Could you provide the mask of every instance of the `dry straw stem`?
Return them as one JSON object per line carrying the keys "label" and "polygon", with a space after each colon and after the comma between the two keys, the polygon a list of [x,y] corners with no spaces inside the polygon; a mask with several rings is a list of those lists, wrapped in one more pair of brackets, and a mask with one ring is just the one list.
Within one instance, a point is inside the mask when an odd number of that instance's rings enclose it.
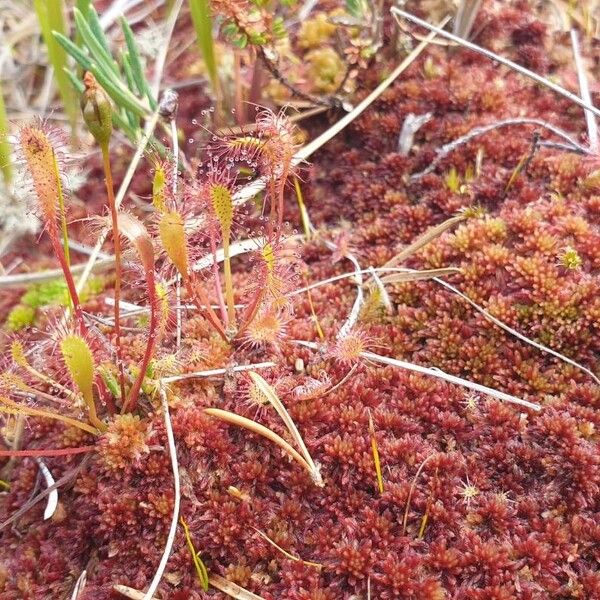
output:
{"label": "dry straw stem", "polygon": [[414,174],[410,176],[411,181],[417,180],[434,171],[440,161],[457,148],[471,141],[475,138],[479,136],[500,128],[509,126],[534,125],[544,128],[563,139],[574,149],[582,153],[587,155],[591,153],[589,149],[580,144],[565,132],[559,128],[542,120],[536,118],[522,117],[516,118],[509,118],[491,123],[491,124],[479,126],[474,128],[466,134],[442,146],[436,150],[436,155],[427,168],[420,172]]}
{"label": "dry straw stem", "polygon": [[[475,383],[447,373],[435,367],[425,367],[401,360],[379,355],[372,352],[365,351],[360,353],[361,357],[373,363],[377,363],[396,367],[434,377],[481,393],[486,395],[536,411],[540,411],[542,407],[537,404],[527,401],[483,385]],[[293,343],[315,350],[319,350],[319,345],[315,343],[302,340],[294,340]]]}
{"label": "dry straw stem", "polygon": [[590,376],[596,383],[600,385],[600,379],[588,368],[560,353],[544,345],[529,338],[502,322],[455,287],[440,279],[433,277],[433,281],[444,287],[453,293],[461,297],[480,313],[487,319],[502,329],[524,342],[544,352],[548,353],[573,366]]}
{"label": "dry straw stem", "polygon": [[309,465],[312,479],[319,488],[324,486],[318,467],[314,462],[294,422],[272,386],[267,383],[259,374],[251,371],[249,375],[254,384],[269,401],[275,409],[283,421],[291,435],[301,451],[306,463]]}
{"label": "dry straw stem", "polygon": [[[231,597],[237,600],[264,600],[263,598],[218,575],[211,575],[209,578],[210,585]],[[161,600],[155,597],[148,599],[143,592],[124,585],[114,585],[113,590],[131,600]]]}
{"label": "dry straw stem", "polygon": [[420,465],[414,477],[410,487],[404,514],[403,521],[403,534],[405,534],[407,525],[408,517],[409,510],[412,497],[416,486],[417,480],[420,474],[426,465],[436,454],[434,453],[425,458]]}
{"label": "dry straw stem", "polygon": [[155,593],[161,580],[171,552],[175,538],[179,516],[181,497],[180,482],[176,446],[170,416],[166,392],[164,387],[160,387],[159,392],[167,436],[169,452],[174,480],[174,504],[172,518],[169,532],[160,562],[151,583],[141,600],[152,600]]}
{"label": "dry straw stem", "polygon": [[275,542],[270,538],[263,532],[256,527],[252,527],[261,537],[280,552],[285,556],[291,560],[302,563],[305,565],[320,569],[324,566],[321,563],[306,561],[298,557],[293,555],[284,549]]}
{"label": "dry straw stem", "polygon": [[209,583],[214,587],[231,597],[237,600],[264,600],[263,598],[218,575],[213,575],[209,577]]}
{"label": "dry straw stem", "polygon": [[413,242],[407,246],[382,266],[387,267],[392,267],[402,263],[422,248],[438,237],[447,230],[453,227],[467,218],[467,214],[460,214],[444,221],[438,225],[430,228]]}
{"label": "dry straw stem", "polygon": [[58,505],[58,492],[54,487],[55,481],[50,471],[41,458],[35,458],[36,461],[48,488],[53,488],[49,493],[46,507],[43,516],[44,520],[50,519],[54,514]]}
{"label": "dry straw stem", "polygon": [[208,408],[203,411],[209,415],[234,425],[237,425],[264,437],[277,445],[286,452],[304,468],[313,478],[313,470],[303,457],[287,442],[276,433],[262,425],[250,419],[225,410],[212,408]]}
{"label": "dry straw stem", "polygon": [[600,117],[600,110],[562,87],[532,71],[514,62],[444,30],[439,26],[433,25],[417,17],[410,13],[393,6],[390,10],[398,22],[400,18],[404,18],[414,23],[427,29],[431,32],[451,40],[462,46],[474,51],[502,64],[514,70],[551,90],[587,110]]}
{"label": "dry straw stem", "polygon": [[[592,101],[585,67],[580,52],[577,31],[571,28],[571,39],[576,69],[577,70],[581,97],[587,103],[592,105]],[[598,129],[596,119],[593,113],[587,109],[584,110],[587,125],[590,150],[597,155],[600,148],[599,144]]]}
{"label": "dry straw stem", "polygon": [[208,370],[171,376],[163,378],[163,383],[174,383],[180,381],[197,378],[206,378],[224,375],[231,372],[239,372],[264,368],[271,368],[277,366],[277,363],[273,362],[263,362],[246,365],[238,365],[233,367]]}

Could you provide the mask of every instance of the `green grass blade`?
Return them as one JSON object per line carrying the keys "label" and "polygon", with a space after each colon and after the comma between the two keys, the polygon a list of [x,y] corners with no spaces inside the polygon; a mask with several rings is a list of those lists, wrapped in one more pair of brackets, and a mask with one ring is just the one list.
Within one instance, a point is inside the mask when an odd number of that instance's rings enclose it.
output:
{"label": "green grass blade", "polygon": [[40,26],[43,38],[47,48],[49,62],[53,66],[56,83],[63,103],[64,109],[69,119],[74,132],[79,112],[77,100],[64,69],[67,65],[67,54],[53,35],[53,30],[65,35],[66,29],[63,14],[62,0],[34,0],[34,7]]}
{"label": "green grass blade", "polygon": [[128,61],[137,92],[141,95],[145,94],[144,78],[145,79],[140,57],[131,28],[124,17],[120,17],[120,23],[124,36],[128,51]]}
{"label": "green grass blade", "polygon": [[[134,90],[136,87],[135,78],[133,73],[133,69],[131,65],[131,59],[129,53],[125,52],[122,56],[122,64],[123,68],[126,78],[128,86],[130,90]],[[139,128],[140,126],[138,117],[130,111],[127,111],[127,119],[130,125],[134,128]]]}
{"label": "green grass blade", "polygon": [[[118,67],[110,54],[104,44],[97,39],[90,27],[79,10],[76,7],[73,11],[77,29],[81,36],[85,45],[88,49],[92,57],[97,63],[107,74],[111,73],[118,78],[120,75]],[[90,7],[90,15],[94,9]]]}
{"label": "green grass blade", "polygon": [[8,123],[3,96],[1,85],[0,86],[0,170],[2,171],[5,182],[8,184],[12,181],[12,168],[10,152],[10,145],[7,140],[8,130]]}
{"label": "green grass blade", "polygon": [[80,11],[95,38],[103,48],[107,56],[112,57],[109,45],[103,30],[97,13],[94,7],[90,6],[86,14]]}
{"label": "green grass blade", "polygon": [[[91,0],[76,0],[76,6],[83,16],[86,21],[88,20],[89,11],[91,4]],[[75,39],[77,46],[83,46],[83,41],[81,35],[77,30]]]}
{"label": "green grass blade", "polygon": [[100,68],[96,63],[91,61],[73,42],[58,32],[54,32],[54,37],[83,68],[85,70],[92,72],[100,84],[117,105],[130,110],[141,117],[147,116],[148,112],[146,108],[139,99],[134,96],[119,80],[115,81],[112,73],[108,73]]}
{"label": "green grass blade", "polygon": [[140,55],[133,32],[125,19],[121,17],[120,22],[127,46],[129,58],[129,63],[135,84],[136,90],[141,96],[146,96],[153,111],[157,107],[157,102],[152,93],[146,77],[144,71]]}
{"label": "green grass blade", "polygon": [[77,94],[80,95],[85,91],[85,87],[81,79],[70,70],[66,68],[64,70],[68,77],[72,86]]}
{"label": "green grass blade", "polygon": [[52,31],[53,35],[56,40],[71,57],[85,70],[91,70],[92,62],[86,54],[75,44],[63,34],[57,31]]}
{"label": "green grass blade", "polygon": [[197,41],[201,51],[213,89],[213,93],[217,94],[218,86],[218,77],[214,49],[214,42],[212,32],[212,21],[210,8],[210,4],[208,0],[189,0],[191,14],[196,33]]}

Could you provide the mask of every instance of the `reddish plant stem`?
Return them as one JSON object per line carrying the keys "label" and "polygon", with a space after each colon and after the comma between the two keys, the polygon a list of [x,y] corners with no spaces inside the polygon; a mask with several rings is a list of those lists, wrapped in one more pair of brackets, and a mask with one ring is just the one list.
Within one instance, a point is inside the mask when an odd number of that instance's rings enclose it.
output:
{"label": "reddish plant stem", "polygon": [[73,278],[65,257],[64,251],[60,243],[58,236],[58,230],[56,224],[49,224],[48,232],[54,252],[61,267],[72,303],[75,317],[81,334],[83,335],[87,334],[87,329],[82,312],[79,298]]}
{"label": "reddish plant stem", "polygon": [[213,260],[212,269],[215,282],[215,288],[219,305],[220,306],[221,318],[224,323],[228,322],[227,310],[221,284],[219,267],[217,261],[217,251],[216,242],[213,236],[211,234],[210,239],[211,251],[213,255]]}
{"label": "reddish plant stem", "polygon": [[108,143],[101,146],[106,186],[111,216],[113,236],[115,261],[114,309],[114,324],[116,351],[119,374],[119,382],[121,393],[121,398],[125,399],[125,381],[122,357],[121,332],[120,321],[120,295],[122,274],[121,253],[121,243],[118,222],[118,216],[115,198],[110,160]]}
{"label": "reddish plant stem", "polygon": [[122,413],[129,412],[134,412],[137,405],[140,390],[155,349],[157,339],[158,317],[157,311],[158,301],[153,270],[146,271],[146,277],[150,306],[150,319],[147,344],[138,375],[130,391],[129,397],[123,404]]}
{"label": "reddish plant stem", "polygon": [[252,302],[248,305],[246,310],[241,321],[239,329],[235,338],[239,338],[243,334],[250,324],[258,311],[261,302],[264,297],[265,293],[265,289],[261,287],[257,292]]}
{"label": "reddish plant stem", "polygon": [[97,447],[93,445],[85,446],[71,448],[55,449],[41,449],[19,450],[0,450],[0,457],[55,457],[66,456],[85,453],[92,451]]}
{"label": "reddish plant stem", "polygon": [[191,297],[197,298],[200,311],[204,306],[204,312],[206,317],[225,341],[229,341],[222,324],[211,305],[208,296],[195,276],[188,276],[185,281],[185,284]]}

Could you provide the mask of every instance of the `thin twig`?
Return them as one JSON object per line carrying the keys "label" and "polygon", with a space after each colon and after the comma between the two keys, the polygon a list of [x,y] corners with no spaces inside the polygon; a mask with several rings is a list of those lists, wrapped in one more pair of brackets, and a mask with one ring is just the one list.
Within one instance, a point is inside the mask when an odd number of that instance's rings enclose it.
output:
{"label": "thin twig", "polygon": [[592,111],[595,115],[600,116],[600,110],[586,102],[571,92],[534,72],[497,54],[452,34],[413,15],[396,7],[392,7],[391,11],[397,20],[400,17],[404,18],[444,37],[502,64],[537,82],[585,109]]}
{"label": "thin twig", "polygon": [[472,300],[466,295],[455,287],[445,281],[434,277],[432,280],[459,296],[467,302],[487,319],[502,329],[524,342],[544,352],[548,353],[573,366],[590,376],[596,383],[600,385],[600,379],[588,368],[560,353],[546,346],[527,337],[511,327],[502,322]]}
{"label": "thin twig", "polygon": [[177,454],[172,426],[170,417],[166,392],[163,386],[160,386],[159,392],[167,436],[172,469],[174,481],[174,505],[170,529],[160,562],[152,581],[142,600],[152,600],[155,592],[161,580],[174,543],[179,516],[181,495],[180,490],[180,480],[178,466]]}
{"label": "thin twig", "polygon": [[436,150],[436,155],[427,168],[420,172],[414,174],[410,176],[411,181],[417,180],[434,171],[434,170],[442,159],[462,145],[470,142],[475,138],[500,128],[509,126],[534,125],[544,128],[563,139],[574,148],[580,152],[586,154],[590,154],[590,150],[576,141],[565,132],[557,127],[540,119],[524,117],[520,118],[507,118],[487,125],[479,126],[474,128],[466,134],[442,146]]}
{"label": "thin twig", "polygon": [[[576,69],[578,76],[581,99],[592,106],[592,102],[585,66],[583,63],[579,48],[577,31],[571,28],[571,39]],[[587,126],[590,149],[592,153],[597,154],[600,148],[599,141],[597,121],[593,113],[589,110],[585,108],[584,112]]]}
{"label": "thin twig", "polygon": [[190,379],[201,378],[206,378],[224,375],[233,372],[240,372],[258,369],[277,367],[277,363],[271,362],[263,362],[259,363],[244,365],[239,365],[232,367],[215,369],[166,377],[161,380],[165,383],[173,383]]}
{"label": "thin twig", "polygon": [[[361,357],[374,363],[379,363],[404,369],[422,374],[427,375],[479,392],[483,394],[537,411],[543,409],[539,405],[486,386],[469,381],[447,373],[435,367],[424,367],[413,363],[380,355],[367,351],[359,353]],[[315,350],[319,350],[319,345],[315,343],[302,340],[293,340],[293,343]]]}

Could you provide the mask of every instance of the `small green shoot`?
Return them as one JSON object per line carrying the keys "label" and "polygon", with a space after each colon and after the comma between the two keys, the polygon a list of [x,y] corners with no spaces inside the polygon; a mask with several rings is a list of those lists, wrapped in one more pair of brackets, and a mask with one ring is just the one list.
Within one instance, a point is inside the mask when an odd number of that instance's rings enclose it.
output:
{"label": "small green shoot", "polygon": [[0,85],[0,169],[2,172],[5,183],[10,184],[12,180],[12,170],[10,146],[6,138],[8,134],[8,121],[3,96],[1,82]]}
{"label": "small green shoot", "polygon": [[187,545],[191,555],[198,577],[201,586],[204,591],[208,591],[209,583],[208,573],[206,567],[202,561],[199,554],[195,548],[190,534],[188,525],[182,516],[180,518],[180,523],[183,527]]}
{"label": "small green shoot", "polygon": [[375,468],[378,490],[380,495],[384,494],[384,486],[378,446],[372,416],[369,410],[369,430],[371,441],[371,445]]}
{"label": "small green shoot", "polygon": [[218,101],[219,85],[217,67],[214,49],[214,43],[212,31],[212,21],[210,4],[208,0],[189,0],[190,10],[196,34],[197,40],[215,96]]}
{"label": "small green shoot", "polygon": [[76,98],[65,70],[67,66],[67,54],[57,41],[53,33],[54,31],[64,36],[66,29],[63,14],[63,5],[62,0],[34,0],[34,7],[40,26],[43,38],[47,48],[49,62],[53,66],[56,83],[73,132],[74,133],[77,120],[77,109]]}

